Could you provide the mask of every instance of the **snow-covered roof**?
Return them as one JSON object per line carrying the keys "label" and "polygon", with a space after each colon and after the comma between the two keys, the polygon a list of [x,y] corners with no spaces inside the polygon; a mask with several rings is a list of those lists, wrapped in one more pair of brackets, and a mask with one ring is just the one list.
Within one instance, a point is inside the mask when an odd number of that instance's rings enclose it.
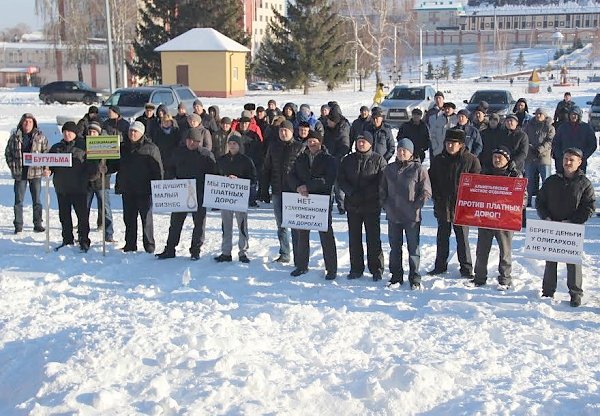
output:
{"label": "snow-covered roof", "polygon": [[463,10],[463,5],[460,1],[450,0],[427,0],[415,3],[414,10],[419,10],[423,11],[430,10],[434,11],[437,10],[454,10],[458,11]]}
{"label": "snow-covered roof", "polygon": [[506,5],[501,7],[494,7],[493,5],[479,6],[465,6],[464,10],[466,15],[494,16],[509,15],[539,15],[562,14],[579,14],[600,13],[600,3],[595,2],[581,3],[573,1],[557,4],[551,4],[540,6]]}
{"label": "snow-covered roof", "polygon": [[218,51],[241,52],[250,52],[250,49],[231,39],[212,28],[194,28],[153,49],[158,52],[193,51]]}

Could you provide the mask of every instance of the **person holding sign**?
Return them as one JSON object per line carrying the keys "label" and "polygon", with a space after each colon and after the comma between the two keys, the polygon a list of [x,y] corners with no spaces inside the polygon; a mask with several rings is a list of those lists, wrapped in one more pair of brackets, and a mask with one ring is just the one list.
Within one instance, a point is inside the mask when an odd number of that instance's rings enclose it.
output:
{"label": "person holding sign", "polygon": [[[307,147],[296,159],[287,177],[288,186],[304,197],[308,197],[310,194],[327,195],[331,196],[332,190],[336,177],[336,167],[335,158],[329,154],[327,150],[322,144],[323,137],[320,132],[311,130],[306,140]],[[325,264],[327,280],[335,280],[337,273],[337,259],[336,244],[332,226],[332,218],[331,214],[332,202],[330,197],[330,201],[327,230],[319,233]],[[299,276],[308,272],[309,254],[309,236],[310,230],[298,229],[292,229],[292,238],[295,270],[289,273],[293,276]]]}
{"label": "person holding sign", "polygon": [[[173,172],[167,174],[168,177],[180,179],[196,179],[196,186],[197,208],[192,213],[194,225],[190,249],[191,259],[197,261],[200,257],[200,249],[204,242],[206,212],[206,208],[201,205],[204,193],[205,174],[217,174],[217,167],[211,150],[201,146],[204,139],[204,133],[199,128],[192,128],[187,131],[185,143],[186,147],[179,147],[174,150],[171,162],[167,165],[173,168]],[[167,243],[162,253],[155,255],[159,259],[175,258],[175,250],[180,240],[180,235],[188,212],[172,212]]]}
{"label": "person holding sign", "polygon": [[[580,148],[567,148],[563,155],[562,172],[552,175],[546,179],[538,193],[536,200],[536,208],[538,215],[542,220],[555,221],[578,224],[583,224],[595,213],[595,197],[593,185],[583,172],[582,167],[585,155]],[[582,269],[581,264],[567,264],[567,284],[571,298],[570,303],[572,307],[580,306],[583,293],[582,286]],[[552,261],[546,261],[542,287],[542,296],[552,298],[557,288],[557,263]]]}
{"label": "person holding sign", "polygon": [[432,160],[429,172],[432,188],[432,197],[434,205],[434,214],[438,223],[436,242],[436,257],[434,269],[428,272],[428,275],[438,275],[446,272],[449,254],[449,240],[452,228],[454,231],[457,244],[457,253],[460,266],[460,272],[463,277],[472,277],[472,263],[468,237],[469,227],[453,224],[459,182],[461,173],[479,173],[481,169],[479,160],[465,146],[465,132],[457,129],[450,129],[445,132],[444,150]]}
{"label": "person holding sign", "polygon": [[[494,237],[498,244],[500,252],[498,270],[499,274],[498,279],[498,290],[505,290],[510,287],[512,279],[511,275],[512,265],[512,240],[514,232],[505,230],[484,228],[478,228],[478,237],[476,250],[475,277],[470,283],[477,287],[484,286],[487,281],[488,261],[493,239]],[[510,163],[511,159],[511,154],[509,149],[505,146],[500,146],[492,152],[492,169],[485,169],[482,173],[488,175],[515,177],[522,177],[522,174],[516,169],[515,165]],[[525,197],[524,205],[526,205],[527,197]]]}
{"label": "person holding sign", "polygon": [[79,244],[81,252],[87,252],[90,246],[89,231],[89,212],[87,196],[89,181],[97,172],[98,167],[96,163],[89,162],[86,157],[85,144],[82,139],[77,136],[77,127],[74,122],[68,121],[62,127],[63,140],[49,148],[49,153],[72,153],[72,167],[53,167],[45,169],[45,175],[53,174],[53,182],[57,197],[59,212],[59,216],[62,228],[62,244],[54,250],[57,250],[65,246],[74,244],[73,227],[71,212],[72,207],[77,217],[78,223],[77,227]]}
{"label": "person holding sign", "polygon": [[[247,212],[225,210],[221,210],[222,226],[222,253],[214,259],[218,262],[231,262],[233,218],[235,216],[238,228],[238,258],[240,262],[245,263],[251,262],[247,256],[247,251],[249,247],[248,220],[248,216]],[[241,137],[237,134],[233,134],[229,136],[227,144],[228,152],[217,160],[218,169],[220,174],[232,178],[236,178],[249,179],[251,184],[256,183],[257,179],[257,174],[255,166],[251,158],[239,152],[241,149]]]}
{"label": "person holding sign", "polygon": [[44,232],[41,197],[41,178],[43,174],[43,167],[23,166],[23,153],[44,153],[48,151],[48,140],[38,128],[34,115],[26,112],[21,118],[17,127],[8,140],[5,152],[5,159],[14,180],[14,233],[17,234],[23,231],[23,202],[28,183],[32,200],[34,232]]}
{"label": "person holding sign", "polygon": [[388,222],[388,233],[390,248],[389,270],[392,275],[390,285],[403,283],[402,247],[403,243],[403,232],[406,236],[409,256],[409,281],[412,289],[420,288],[421,278],[419,274],[420,251],[419,247],[420,237],[421,211],[424,204],[431,196],[432,192],[428,172],[420,163],[419,156],[413,157],[414,145],[410,139],[404,138],[398,142],[396,161],[385,167],[380,186],[379,196],[382,206],[385,210]]}

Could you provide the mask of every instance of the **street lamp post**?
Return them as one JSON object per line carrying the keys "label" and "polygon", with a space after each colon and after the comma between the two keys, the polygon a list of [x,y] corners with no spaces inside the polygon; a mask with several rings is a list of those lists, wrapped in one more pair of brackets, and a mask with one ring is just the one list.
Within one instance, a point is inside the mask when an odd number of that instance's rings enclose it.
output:
{"label": "street lamp post", "polygon": [[105,0],[106,17],[107,33],[108,51],[109,73],[109,83],[110,93],[114,92],[115,86],[115,75],[114,58],[113,51],[112,34],[112,30],[110,10],[109,0]]}

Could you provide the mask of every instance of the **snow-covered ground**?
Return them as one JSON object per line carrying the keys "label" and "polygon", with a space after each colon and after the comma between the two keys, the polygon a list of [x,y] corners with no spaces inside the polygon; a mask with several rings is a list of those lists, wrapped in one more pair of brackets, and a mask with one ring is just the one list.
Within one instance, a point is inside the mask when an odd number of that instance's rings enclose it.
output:
{"label": "snow-covered ground", "polygon": [[[502,294],[493,288],[499,253],[494,245],[489,267],[490,286],[470,289],[458,275],[458,263],[453,252],[448,275],[423,278],[423,291],[411,291],[405,286],[393,289],[366,276],[358,281],[346,281],[349,264],[346,218],[334,214],[340,276],[333,282],[324,281],[322,256],[316,232],[311,235],[310,272],[298,279],[288,276],[293,267],[271,263],[278,250],[274,219],[270,204],[250,211],[251,263],[217,265],[212,258],[220,253],[220,214],[210,211],[207,221],[207,237],[200,261],[191,263],[187,250],[191,235],[191,218],[186,224],[176,259],[160,261],[143,252],[124,254],[118,250],[125,240],[120,197],[111,195],[118,241],[103,258],[99,232],[91,232],[92,248],[86,256],[71,248],[46,253],[44,235],[32,233],[30,200],[27,196],[24,233],[13,236],[12,181],[4,159],[0,167],[0,415],[135,415],[256,415],[261,414],[344,415],[461,414],[518,415],[600,415],[600,289],[600,217],[587,222],[584,265],[584,304],[576,309],[569,307],[564,267],[559,268],[560,278],[555,302],[539,298],[544,263],[521,256],[524,233],[515,233],[513,262],[514,288]],[[0,147],[4,148],[11,129],[25,111],[37,116],[45,133],[57,141],[56,115],[82,116],[86,106],[42,105],[35,93],[4,90],[0,92]],[[370,105],[373,92],[338,91],[307,96],[296,93],[259,93],[238,99],[202,99],[207,103],[220,105],[222,115],[237,116],[246,101],[264,105],[272,95],[281,105],[287,101],[306,102],[315,108],[335,98],[349,119],[355,119],[361,104]],[[565,90],[555,87],[553,93],[525,94],[526,83],[498,81],[486,86],[464,81],[440,85],[449,101],[460,103],[479,88],[510,88],[515,97],[526,97],[532,110],[541,105],[552,110]],[[422,230],[421,272],[432,269],[435,253],[435,221],[431,204],[425,206]],[[598,91],[599,84],[583,84],[569,89],[587,114],[585,103]],[[165,245],[170,216],[155,214],[155,233],[158,251]],[[50,237],[54,245],[61,241],[55,195],[52,189]],[[600,155],[592,156],[588,172],[597,189],[600,185]],[[388,259],[387,224],[382,221],[382,238]],[[477,232],[472,229],[470,237],[473,258]],[[528,209],[527,216],[535,219],[535,211]],[[90,215],[92,225],[96,219],[95,208]]]}

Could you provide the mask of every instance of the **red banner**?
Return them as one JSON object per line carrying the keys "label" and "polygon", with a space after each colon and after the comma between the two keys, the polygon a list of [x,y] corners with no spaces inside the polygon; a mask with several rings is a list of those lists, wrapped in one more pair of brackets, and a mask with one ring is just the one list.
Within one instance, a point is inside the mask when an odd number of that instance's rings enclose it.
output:
{"label": "red banner", "polygon": [[528,179],[511,177],[474,174],[463,173],[460,178],[454,220],[454,224],[510,231],[520,231],[522,227],[522,212],[524,196]]}

